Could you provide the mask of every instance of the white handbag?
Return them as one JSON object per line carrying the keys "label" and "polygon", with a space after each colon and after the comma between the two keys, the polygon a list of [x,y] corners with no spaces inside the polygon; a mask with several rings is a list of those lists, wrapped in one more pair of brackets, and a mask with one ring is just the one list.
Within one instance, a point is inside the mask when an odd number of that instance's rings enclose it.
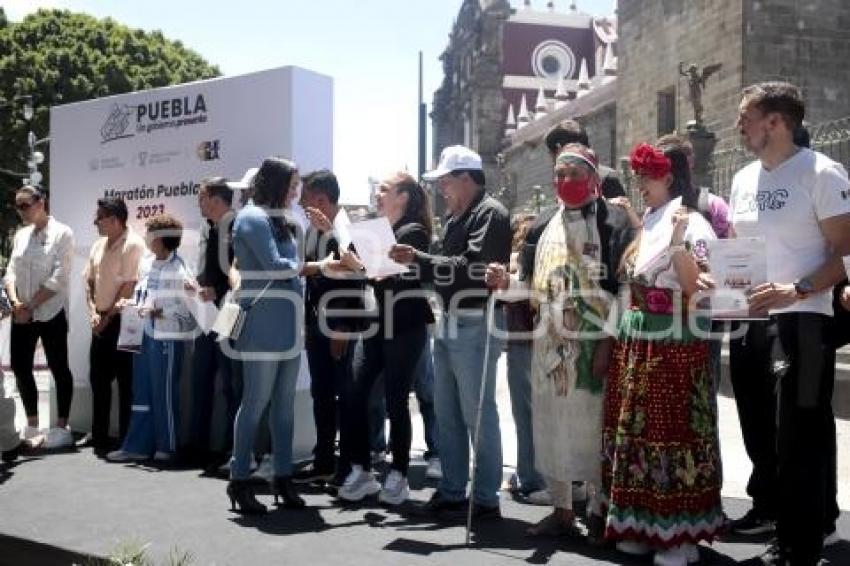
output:
{"label": "white handbag", "polygon": [[231,301],[226,302],[220,310],[211,330],[217,332],[219,341],[226,339],[237,340],[243,330],[248,311],[255,305],[272,284],[271,279],[262,290],[257,294],[249,305],[244,309],[235,302]]}

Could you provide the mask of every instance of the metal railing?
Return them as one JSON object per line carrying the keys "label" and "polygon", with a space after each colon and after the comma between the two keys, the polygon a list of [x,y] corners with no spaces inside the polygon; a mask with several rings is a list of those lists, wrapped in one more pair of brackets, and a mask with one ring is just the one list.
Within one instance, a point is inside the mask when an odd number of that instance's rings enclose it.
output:
{"label": "metal railing", "polygon": [[[850,116],[838,119],[824,122],[808,126],[810,138],[810,147],[814,150],[822,153],[841,164],[846,168],[850,168]],[[733,177],[739,170],[755,158],[742,148],[734,148],[729,150],[717,151],[713,154],[711,167],[712,189],[719,195],[728,200],[730,190]]]}

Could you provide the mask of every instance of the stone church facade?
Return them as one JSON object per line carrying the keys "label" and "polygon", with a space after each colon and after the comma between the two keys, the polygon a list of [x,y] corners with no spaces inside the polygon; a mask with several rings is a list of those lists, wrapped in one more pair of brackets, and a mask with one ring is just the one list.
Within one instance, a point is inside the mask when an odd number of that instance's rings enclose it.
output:
{"label": "stone church facade", "polygon": [[[618,0],[616,18],[590,18],[571,7],[569,12],[539,9],[527,2],[513,8],[507,1],[465,0],[442,58],[446,77],[433,102],[433,157],[436,161],[443,146],[459,143],[469,145],[481,153],[490,190],[501,193],[505,202],[516,210],[527,209],[538,194],[550,195],[551,163],[541,141],[548,127],[566,117],[577,118],[586,128],[602,162],[619,169],[628,183],[625,155],[638,141],[651,141],[665,133],[682,130],[693,117],[686,78],[680,74],[680,63],[704,68],[719,62],[720,68],[709,77],[702,98],[705,129],[714,136],[714,148],[701,181],[725,196],[733,172],[750,158],[741,150],[735,125],[741,91],[744,86],[766,80],[787,80],[802,87],[807,105],[807,122],[813,125],[850,116],[850,2],[839,0]],[[516,70],[507,65],[512,61],[532,61],[532,42],[507,41],[525,27],[525,32],[544,22],[558,22],[562,29],[536,27],[538,46],[551,36],[569,45],[576,59],[585,59],[587,70],[583,80],[580,66],[567,76],[562,89],[532,69]],[[614,47],[613,65],[605,65],[599,42],[606,32],[593,22],[614,22],[616,27],[608,39]],[[538,86],[542,79],[546,104],[540,105]],[[584,80],[594,87],[584,92],[576,85]],[[591,36],[580,36],[581,21]],[[579,34],[564,40],[564,33]]]}
{"label": "stone church facade", "polygon": [[[554,3],[536,0],[536,7],[528,0],[515,7],[505,0],[464,0],[449,37],[449,44],[441,57],[444,73],[442,85],[434,94],[432,114],[433,137],[432,158],[436,163],[442,148],[455,144],[467,145],[481,154],[488,188],[511,207],[518,201],[516,191],[509,184],[505,150],[509,143],[509,123],[528,122],[554,108],[556,99],[567,102],[582,95],[581,83],[601,74],[607,57],[613,58],[615,45],[608,46],[616,36],[614,19],[594,18],[578,11],[574,1],[567,11],[556,9]],[[441,213],[442,199],[436,199],[436,211]],[[511,191],[499,190],[506,186]]]}

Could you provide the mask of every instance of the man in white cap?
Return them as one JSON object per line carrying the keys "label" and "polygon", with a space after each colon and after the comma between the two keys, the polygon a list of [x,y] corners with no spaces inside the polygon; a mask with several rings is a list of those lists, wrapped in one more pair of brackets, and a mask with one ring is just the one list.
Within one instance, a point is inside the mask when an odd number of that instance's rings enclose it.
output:
{"label": "man in white cap", "polygon": [[418,265],[424,277],[433,279],[435,289],[442,301],[443,314],[434,343],[435,402],[443,476],[426,509],[434,513],[461,511],[465,508],[469,475],[469,445],[474,439],[482,380],[485,386],[481,415],[473,498],[473,515],[477,518],[500,517],[498,493],[502,478],[502,456],[499,423],[495,399],[496,362],[501,352],[501,342],[490,331],[495,326],[503,329],[501,309],[493,309],[494,321],[488,321],[487,305],[490,294],[484,279],[487,264],[491,262],[508,263],[511,239],[510,217],[504,206],[484,191],[485,179],[479,154],[461,145],[444,148],[437,169],[424,175],[425,179],[436,183],[445,200],[448,216],[438,254],[427,254],[405,245],[394,245],[389,255],[397,262]]}

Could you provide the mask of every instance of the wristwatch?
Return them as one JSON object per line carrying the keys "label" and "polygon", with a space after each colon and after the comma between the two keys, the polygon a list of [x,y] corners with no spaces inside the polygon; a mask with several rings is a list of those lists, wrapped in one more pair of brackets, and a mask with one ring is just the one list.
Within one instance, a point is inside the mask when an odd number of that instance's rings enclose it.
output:
{"label": "wristwatch", "polygon": [[815,287],[811,280],[807,277],[803,277],[794,282],[794,287],[796,295],[798,300],[802,300],[806,298],[816,291]]}

